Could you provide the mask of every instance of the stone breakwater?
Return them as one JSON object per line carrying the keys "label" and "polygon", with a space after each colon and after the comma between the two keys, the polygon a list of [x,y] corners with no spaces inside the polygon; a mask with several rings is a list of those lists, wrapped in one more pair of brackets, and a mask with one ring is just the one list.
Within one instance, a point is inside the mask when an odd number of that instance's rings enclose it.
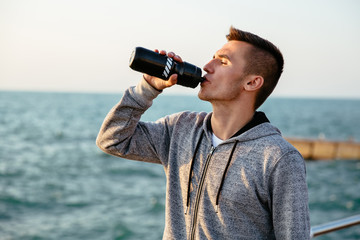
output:
{"label": "stone breakwater", "polygon": [[332,141],[324,139],[310,139],[290,138],[286,138],[294,147],[298,149],[298,150],[306,160],[332,160],[336,159],[343,160],[360,160],[360,143],[352,140],[344,141]]}

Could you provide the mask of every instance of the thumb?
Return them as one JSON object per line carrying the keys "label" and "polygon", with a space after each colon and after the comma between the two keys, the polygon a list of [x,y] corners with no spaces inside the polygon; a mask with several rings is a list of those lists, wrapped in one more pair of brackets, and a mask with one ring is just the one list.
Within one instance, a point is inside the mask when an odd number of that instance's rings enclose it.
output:
{"label": "thumb", "polygon": [[166,87],[170,87],[176,84],[178,79],[178,75],[176,74],[172,74],[168,80],[166,82],[165,80]]}

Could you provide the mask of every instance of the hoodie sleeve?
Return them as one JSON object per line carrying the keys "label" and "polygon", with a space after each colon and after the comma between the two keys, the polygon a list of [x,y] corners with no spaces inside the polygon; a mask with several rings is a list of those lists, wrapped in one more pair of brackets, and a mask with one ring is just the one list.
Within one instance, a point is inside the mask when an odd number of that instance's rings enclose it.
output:
{"label": "hoodie sleeve", "polygon": [[310,225],[308,203],[308,195],[306,179],[306,170],[304,161],[302,157],[296,150],[286,154],[275,164],[270,180],[270,191],[273,219],[273,223],[276,239],[301,239],[303,240],[310,239]]}
{"label": "hoodie sleeve", "polygon": [[155,142],[159,145],[162,141],[166,141],[165,126],[159,122],[157,123],[145,123],[140,121],[141,115],[151,106],[153,101],[161,92],[155,89],[143,79],[136,87],[132,87],[125,91],[124,95],[119,103],[113,107],[106,117],[101,127],[96,140],[97,146],[106,153],[120,157],[136,160],[149,162],[160,163],[159,149],[157,149]]}

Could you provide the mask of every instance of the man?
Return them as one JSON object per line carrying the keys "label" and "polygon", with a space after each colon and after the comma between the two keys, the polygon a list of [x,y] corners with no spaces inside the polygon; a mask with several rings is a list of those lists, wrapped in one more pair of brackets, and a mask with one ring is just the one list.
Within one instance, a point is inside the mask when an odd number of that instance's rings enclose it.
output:
{"label": "man", "polygon": [[[271,43],[253,34],[231,27],[227,42],[204,67],[206,80],[201,83],[201,88],[198,94],[199,98],[212,103],[213,113],[180,112],[151,123],[140,122],[140,117],[151,105],[154,98],[164,89],[177,83],[177,74],[172,75],[168,81],[146,75],[138,85],[127,90],[119,104],[112,109],[104,121],[97,139],[97,145],[104,151],[119,157],[162,164],[167,177],[166,204],[166,221],[163,239],[309,239],[310,231],[307,190],[304,161],[298,151],[282,138],[279,130],[270,124],[264,113],[255,111],[274,90],[283,69],[283,58],[279,50]],[[180,57],[171,52],[167,55],[177,61],[182,62]],[[166,54],[164,50],[159,54]]]}

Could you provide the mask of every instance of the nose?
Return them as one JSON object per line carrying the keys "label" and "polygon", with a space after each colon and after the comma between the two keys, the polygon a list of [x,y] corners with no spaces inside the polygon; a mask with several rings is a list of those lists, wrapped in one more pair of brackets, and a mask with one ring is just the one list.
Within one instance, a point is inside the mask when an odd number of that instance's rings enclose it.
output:
{"label": "nose", "polygon": [[208,62],[203,68],[204,71],[208,73],[212,73],[213,71],[212,60]]}

